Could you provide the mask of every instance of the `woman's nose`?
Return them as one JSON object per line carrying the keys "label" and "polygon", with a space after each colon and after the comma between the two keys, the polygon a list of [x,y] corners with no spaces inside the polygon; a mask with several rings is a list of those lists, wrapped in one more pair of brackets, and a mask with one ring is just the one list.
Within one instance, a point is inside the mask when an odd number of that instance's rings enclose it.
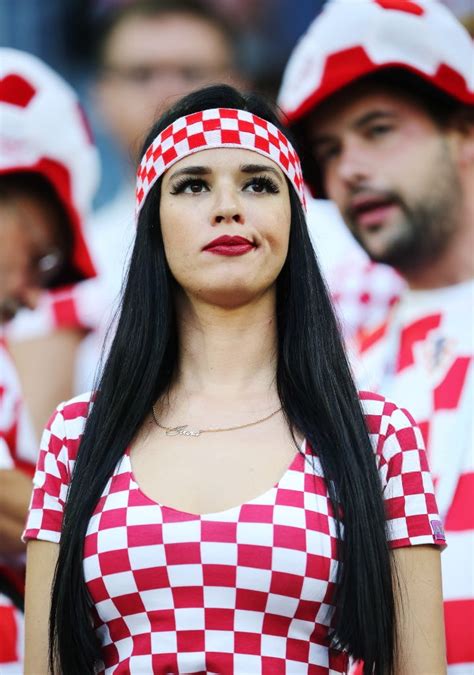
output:
{"label": "woman's nose", "polygon": [[212,224],[216,225],[224,223],[230,223],[244,224],[245,220],[240,201],[233,191],[227,190],[223,190],[220,194],[216,195],[216,201],[213,209],[212,218]]}

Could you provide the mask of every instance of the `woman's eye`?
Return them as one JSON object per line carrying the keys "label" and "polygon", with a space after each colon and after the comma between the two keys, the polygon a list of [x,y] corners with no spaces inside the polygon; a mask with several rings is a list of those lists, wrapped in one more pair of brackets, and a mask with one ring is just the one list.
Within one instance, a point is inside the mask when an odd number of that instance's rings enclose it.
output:
{"label": "woman's eye", "polygon": [[178,194],[182,193],[189,194],[198,194],[208,190],[207,184],[201,179],[187,178],[183,180],[178,182],[173,185],[171,190],[171,194]]}
{"label": "woman's eye", "polygon": [[278,185],[271,178],[263,176],[253,178],[245,184],[244,189],[248,189],[252,192],[257,193],[278,193],[279,191]]}

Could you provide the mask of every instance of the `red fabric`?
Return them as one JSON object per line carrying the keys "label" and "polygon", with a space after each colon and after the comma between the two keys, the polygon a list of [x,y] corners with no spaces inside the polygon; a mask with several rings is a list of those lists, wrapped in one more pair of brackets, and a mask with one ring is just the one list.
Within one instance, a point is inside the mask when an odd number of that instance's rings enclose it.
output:
{"label": "red fabric", "polygon": [[[447,515],[445,524],[446,530],[454,532],[474,531],[474,510],[473,506],[474,484],[474,473],[470,472],[462,475],[459,479],[453,501]],[[472,625],[474,628],[474,621]]]}
{"label": "red fabric", "polygon": [[32,84],[19,75],[11,74],[0,80],[0,101],[21,107],[26,108],[35,95],[36,91]]}
{"label": "red fabric", "polygon": [[440,325],[441,318],[441,314],[434,314],[436,315],[426,316],[404,328],[401,333],[400,338],[400,345],[396,368],[397,372],[401,371],[408,367],[413,365],[414,361],[414,350],[416,343],[425,340],[428,333],[436,328]]}
{"label": "red fabric", "polygon": [[19,660],[18,649],[18,631],[16,617],[17,609],[13,606],[5,606],[0,599],[0,625],[1,629],[0,652],[0,664],[12,663]]}
{"label": "red fabric", "polygon": [[433,393],[434,397],[434,405],[437,410],[448,409],[456,409],[459,405],[460,398],[464,389],[468,369],[472,359],[471,357],[458,357],[452,364],[448,372],[442,382],[435,388]]}
{"label": "red fabric", "polygon": [[447,662],[452,665],[469,663],[472,658],[472,645],[474,637],[473,629],[474,625],[474,599],[464,599],[462,600],[452,600],[444,603],[444,607],[447,642]]}
{"label": "red fabric", "polygon": [[74,294],[73,289],[70,295],[61,294],[61,297],[56,297],[52,306],[55,325],[59,327],[81,327],[81,322],[78,316],[77,309],[77,305]]}
{"label": "red fabric", "polygon": [[376,3],[385,9],[401,11],[410,13],[421,17],[424,13],[424,9],[420,5],[416,3],[411,0],[375,0]]}

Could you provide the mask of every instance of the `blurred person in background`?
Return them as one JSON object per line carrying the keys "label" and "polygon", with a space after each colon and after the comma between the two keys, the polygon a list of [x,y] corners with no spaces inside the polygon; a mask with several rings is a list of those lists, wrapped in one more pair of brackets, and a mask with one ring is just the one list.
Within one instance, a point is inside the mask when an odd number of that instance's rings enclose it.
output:
{"label": "blurred person in background", "polygon": [[[98,158],[76,96],[70,87],[48,67],[32,55],[12,49],[2,48],[0,54],[0,381],[0,620],[2,636],[0,643],[0,673],[20,673],[21,664],[24,546],[20,540],[32,489],[31,478],[37,457],[38,445],[35,425],[43,425],[45,412],[67,392],[71,392],[76,350],[83,334],[68,314],[68,307],[58,302],[49,335],[38,344],[32,339],[13,361],[3,335],[3,328],[23,306],[33,310],[41,303],[44,289],[67,287],[94,276],[95,272],[82,232],[83,219],[90,205],[98,180]],[[28,410],[23,402],[25,391]]]}
{"label": "blurred person in background", "polygon": [[[472,674],[474,666],[474,467],[473,403],[474,195],[474,55],[472,41],[460,23],[438,2],[423,0],[401,3],[396,0],[361,0],[357,3],[341,0],[330,2],[292,53],[279,98],[294,129],[309,151],[306,161],[307,176],[314,188],[335,201],[348,227],[373,261],[390,265],[404,278],[407,288],[379,328],[361,335],[355,345],[360,359],[356,366],[361,387],[377,391],[408,406],[424,433],[430,464],[437,483],[437,500],[447,533],[448,548],[442,559],[449,672],[458,675]],[[358,268],[345,261],[349,273],[367,285]]]}
{"label": "blurred person in background", "polygon": [[135,232],[133,220],[134,208],[134,169],[144,135],[159,111],[175,99],[203,85],[215,82],[228,82],[241,87],[245,81],[238,67],[237,36],[219,13],[197,0],[139,0],[113,7],[103,16],[97,31],[97,76],[95,88],[95,98],[105,126],[129,160],[129,176],[112,201],[99,210],[87,226],[87,235],[100,277],[103,314],[99,329],[88,336],[81,347],[77,368],[77,391],[90,389],[114,303],[118,296],[128,255]]}

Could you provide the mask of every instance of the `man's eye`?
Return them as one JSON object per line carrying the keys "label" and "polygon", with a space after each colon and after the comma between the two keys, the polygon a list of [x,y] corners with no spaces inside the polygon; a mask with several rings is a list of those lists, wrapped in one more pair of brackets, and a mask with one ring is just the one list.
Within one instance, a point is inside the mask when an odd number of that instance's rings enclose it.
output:
{"label": "man's eye", "polygon": [[172,186],[171,190],[171,194],[178,194],[182,193],[189,194],[198,194],[208,190],[207,184],[201,179],[190,178],[186,178],[182,180],[177,182]]}
{"label": "man's eye", "polygon": [[249,191],[256,193],[269,193],[274,194],[279,192],[279,188],[276,182],[269,177],[265,176],[258,176],[253,178],[245,184],[244,189],[249,189]]}
{"label": "man's eye", "polygon": [[368,132],[367,131],[369,137],[374,138],[385,135],[390,132],[394,128],[390,125],[384,124],[378,124],[373,126],[369,127]]}
{"label": "man's eye", "polygon": [[323,145],[325,146],[316,147],[314,150],[314,156],[316,160],[319,164],[327,162],[336,157],[338,153],[338,146],[334,145]]}
{"label": "man's eye", "polygon": [[153,68],[148,67],[144,66],[142,67],[138,66],[136,67],[132,67],[126,71],[126,78],[131,82],[139,84],[145,84],[150,83],[154,76],[154,72]]}

